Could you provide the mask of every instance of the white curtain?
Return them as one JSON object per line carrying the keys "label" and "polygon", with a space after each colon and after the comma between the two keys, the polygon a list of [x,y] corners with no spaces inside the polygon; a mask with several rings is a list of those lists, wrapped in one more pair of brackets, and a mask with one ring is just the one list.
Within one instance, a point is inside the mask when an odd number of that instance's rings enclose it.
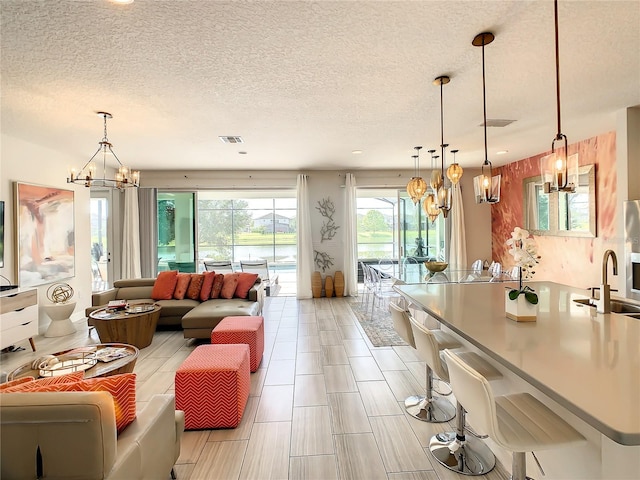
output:
{"label": "white curtain", "polygon": [[311,226],[311,214],[309,202],[308,179],[307,175],[299,174],[297,178],[297,215],[298,219],[297,244],[297,270],[296,274],[297,288],[297,299],[307,299],[312,298],[312,294],[311,277],[314,270],[313,257],[313,248]]}
{"label": "white curtain", "polygon": [[467,261],[463,203],[460,184],[453,185],[451,216],[451,231],[449,257],[449,268],[453,270],[468,269]]}
{"label": "white curtain", "polygon": [[157,204],[157,189],[153,188],[139,188],[138,190],[140,237],[140,242],[141,247],[140,257],[141,273],[142,277],[147,278],[155,277],[157,275],[158,253],[157,247],[158,243]]}
{"label": "white curtain", "polygon": [[356,190],[356,183],[355,176],[347,172],[345,180],[345,227],[344,250],[344,296],[357,296],[358,292],[357,279],[357,213]]}
{"label": "white curtain", "polygon": [[141,278],[140,245],[139,216],[138,193],[136,188],[126,188],[125,191],[122,248],[121,278],[125,279],[136,278]]}

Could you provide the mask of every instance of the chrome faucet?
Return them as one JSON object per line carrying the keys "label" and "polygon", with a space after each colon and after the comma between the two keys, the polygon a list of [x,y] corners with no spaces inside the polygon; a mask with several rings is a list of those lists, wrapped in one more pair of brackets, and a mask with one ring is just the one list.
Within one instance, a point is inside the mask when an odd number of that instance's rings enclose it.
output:
{"label": "chrome faucet", "polygon": [[611,313],[610,298],[610,294],[611,290],[607,278],[608,259],[611,258],[613,263],[613,275],[617,275],[617,257],[614,251],[609,249],[604,252],[602,263],[602,272],[601,283],[599,288],[600,292],[599,298],[595,300],[596,311],[599,313]]}

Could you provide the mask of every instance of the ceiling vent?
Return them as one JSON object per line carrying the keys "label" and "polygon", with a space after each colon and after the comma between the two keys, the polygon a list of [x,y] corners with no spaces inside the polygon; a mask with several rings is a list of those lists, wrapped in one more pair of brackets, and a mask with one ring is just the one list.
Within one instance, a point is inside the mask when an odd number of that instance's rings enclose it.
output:
{"label": "ceiling vent", "polygon": [[220,140],[224,143],[229,144],[239,144],[244,143],[242,137],[238,136],[219,136]]}
{"label": "ceiling vent", "polygon": [[[502,119],[487,119],[486,122],[486,126],[489,127],[505,127],[509,125],[514,122],[516,121],[514,120]],[[485,125],[481,123],[479,126],[482,127]]]}

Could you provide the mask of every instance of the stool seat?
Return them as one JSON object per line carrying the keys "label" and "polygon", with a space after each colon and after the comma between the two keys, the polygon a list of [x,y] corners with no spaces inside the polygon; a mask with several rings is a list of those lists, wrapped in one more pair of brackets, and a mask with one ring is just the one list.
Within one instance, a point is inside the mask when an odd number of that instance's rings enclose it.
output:
{"label": "stool seat", "polygon": [[472,414],[480,427],[501,447],[512,452],[512,480],[527,480],[525,452],[530,451],[554,448],[584,441],[584,437],[537,399],[528,393],[520,393],[495,396],[488,381],[482,374],[467,363],[456,353],[450,350],[445,350],[444,355],[449,368],[451,384],[458,401]]}
{"label": "stool seat", "polygon": [[245,344],[233,344],[229,345],[203,345],[196,347],[175,372],[175,387],[176,409],[185,411],[185,429],[231,428],[237,426],[241,419],[249,396],[250,384],[249,355],[249,346]]}
{"label": "stool seat", "polygon": [[255,372],[258,368],[261,362],[264,351],[264,318],[261,316],[227,316],[211,331],[211,344],[247,344],[250,348],[250,371]]}

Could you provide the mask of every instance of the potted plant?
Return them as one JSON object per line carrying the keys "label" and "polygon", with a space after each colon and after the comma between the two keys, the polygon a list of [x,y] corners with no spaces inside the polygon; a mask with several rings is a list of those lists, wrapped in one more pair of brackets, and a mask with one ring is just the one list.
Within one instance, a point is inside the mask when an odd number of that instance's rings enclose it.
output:
{"label": "potted plant", "polygon": [[509,253],[514,258],[514,262],[519,270],[518,280],[519,284],[518,288],[509,288],[505,294],[505,306],[506,316],[517,321],[535,321],[537,312],[538,296],[534,290],[529,286],[523,285],[523,281],[532,279],[535,273],[534,268],[541,258],[537,253],[537,243],[531,234],[526,230],[516,226],[506,244],[510,247]]}

